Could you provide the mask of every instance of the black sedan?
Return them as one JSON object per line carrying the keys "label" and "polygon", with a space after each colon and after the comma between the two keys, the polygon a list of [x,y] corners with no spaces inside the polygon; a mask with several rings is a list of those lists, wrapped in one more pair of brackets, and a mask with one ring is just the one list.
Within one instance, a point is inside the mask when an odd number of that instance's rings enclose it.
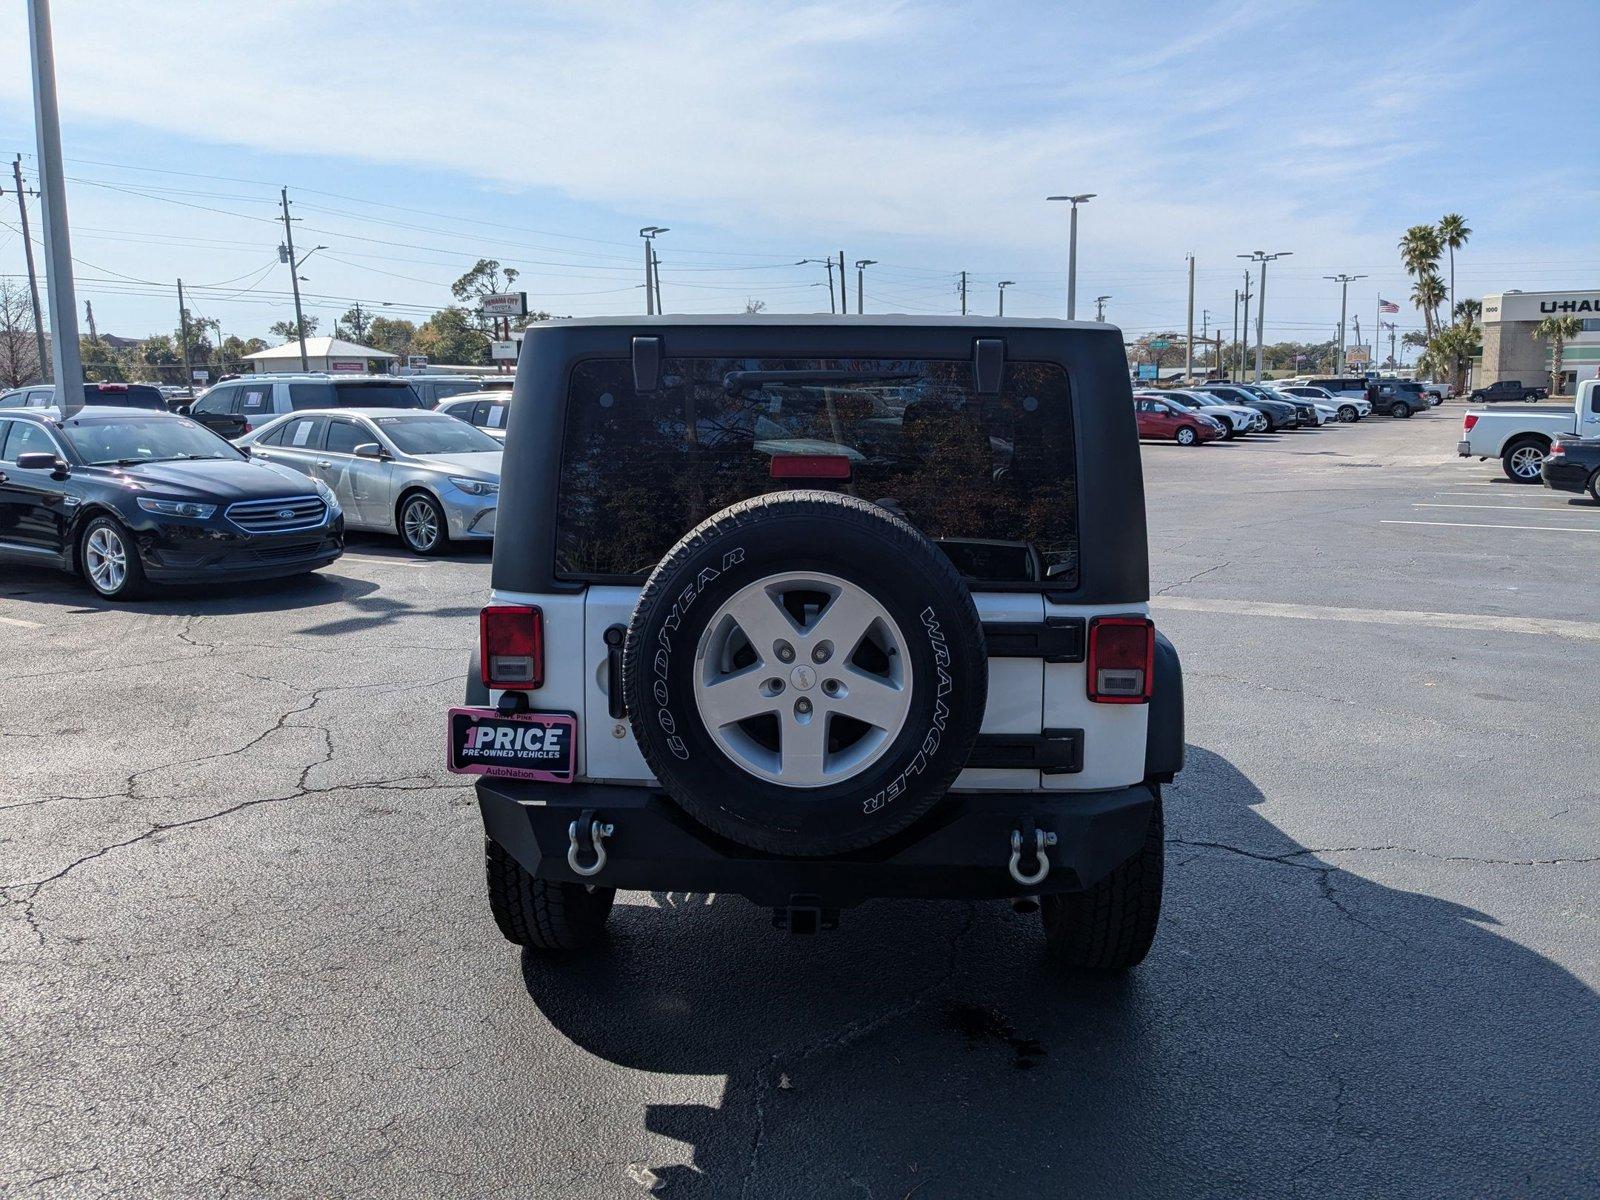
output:
{"label": "black sedan", "polygon": [[1543,481],[1547,487],[1557,490],[1580,493],[1586,490],[1596,502],[1600,504],[1600,438],[1580,439],[1564,439],[1558,437],[1545,457],[1541,469]]}
{"label": "black sedan", "polygon": [[326,486],[287,468],[259,463],[188,418],[136,409],[96,407],[64,420],[45,412],[0,411],[0,561],[30,562],[79,573],[103,596],[120,600],[136,596],[146,584],[271,578],[313,571],[333,562],[344,550],[344,519],[336,499]]}

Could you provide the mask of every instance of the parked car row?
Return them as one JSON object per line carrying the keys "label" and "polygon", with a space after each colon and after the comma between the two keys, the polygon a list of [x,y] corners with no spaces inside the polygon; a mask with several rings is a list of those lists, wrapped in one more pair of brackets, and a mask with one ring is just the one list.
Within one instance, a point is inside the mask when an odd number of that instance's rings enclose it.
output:
{"label": "parked car row", "polygon": [[1262,384],[1211,382],[1180,389],[1142,390],[1134,392],[1135,410],[1141,438],[1175,441],[1183,445],[1305,428],[1315,428],[1331,422],[1353,423],[1380,411],[1401,418],[1427,407],[1427,402],[1402,389],[1380,394],[1377,401],[1368,398],[1364,380],[1350,380],[1360,389],[1335,390],[1326,384],[1342,384],[1348,381],[1330,379],[1317,383]]}

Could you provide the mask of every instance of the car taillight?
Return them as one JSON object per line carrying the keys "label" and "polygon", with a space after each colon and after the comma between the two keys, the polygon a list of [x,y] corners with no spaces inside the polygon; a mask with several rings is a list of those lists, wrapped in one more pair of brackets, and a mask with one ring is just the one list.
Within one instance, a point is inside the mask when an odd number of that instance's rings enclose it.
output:
{"label": "car taillight", "polygon": [[247,420],[244,425],[244,432],[247,434],[253,432],[253,424]]}
{"label": "car taillight", "polygon": [[1467,414],[1464,418],[1464,432],[1470,432],[1474,427],[1478,419],[1478,414]]}
{"label": "car taillight", "polygon": [[1564,457],[1566,452],[1566,444],[1558,440],[1553,443],[1547,454],[1547,459],[1551,459]]}
{"label": "car taillight", "polygon": [[771,478],[779,479],[850,480],[852,473],[851,459],[843,455],[812,455],[781,454],[773,456],[768,467]]}
{"label": "car taillight", "polygon": [[543,685],[543,634],[541,609],[529,606],[490,606],[482,609],[480,616],[480,664],[481,680],[486,687],[505,690],[535,690]]}
{"label": "car taillight", "polygon": [[1087,668],[1087,693],[1090,701],[1100,703],[1138,704],[1148,702],[1153,674],[1154,626],[1148,618],[1132,616],[1111,616],[1091,618],[1088,629]]}

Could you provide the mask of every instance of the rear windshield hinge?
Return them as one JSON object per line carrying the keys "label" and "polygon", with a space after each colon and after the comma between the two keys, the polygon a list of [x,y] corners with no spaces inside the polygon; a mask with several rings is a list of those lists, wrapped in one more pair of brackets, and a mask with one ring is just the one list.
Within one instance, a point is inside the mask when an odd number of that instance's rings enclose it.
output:
{"label": "rear windshield hinge", "polygon": [[635,392],[641,394],[654,392],[658,385],[661,357],[661,338],[637,336],[632,338],[632,367]]}
{"label": "rear windshield hinge", "polygon": [[1005,342],[1000,338],[979,338],[974,340],[974,389],[978,395],[997,395],[1001,390],[1005,361]]}
{"label": "rear windshield hinge", "polygon": [[1048,663],[1071,663],[1083,661],[1085,654],[1086,621],[1079,617],[1048,617],[1041,622],[984,622],[983,628],[988,654],[990,658],[1039,658]]}

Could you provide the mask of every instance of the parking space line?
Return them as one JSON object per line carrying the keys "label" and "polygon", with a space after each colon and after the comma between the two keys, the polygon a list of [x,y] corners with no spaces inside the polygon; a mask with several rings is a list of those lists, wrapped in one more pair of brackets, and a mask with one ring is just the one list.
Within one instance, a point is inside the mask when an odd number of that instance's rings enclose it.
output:
{"label": "parking space line", "polygon": [[0,616],[0,624],[4,624],[24,628],[42,628],[44,623],[15,618]]}
{"label": "parking space line", "polygon": [[1600,527],[1577,527],[1518,525],[1412,520],[1384,519],[1378,523],[1389,525],[1418,525],[1440,527],[1521,530],[1592,533],[1600,533]]}
{"label": "parking space line", "polygon": [[1591,516],[1600,511],[1596,509],[1563,505],[1552,507],[1547,506],[1523,505],[1457,504],[1448,503],[1416,502],[1412,507],[1468,509],[1506,511],[1542,511],[1552,513],[1567,513],[1578,516]]}
{"label": "parking space line", "polygon": [[1415,626],[1562,637],[1585,641],[1600,642],[1600,621],[1388,609],[1365,609],[1242,600],[1163,596],[1150,601],[1151,608],[1195,612],[1215,612],[1237,616],[1338,621],[1411,627]]}

